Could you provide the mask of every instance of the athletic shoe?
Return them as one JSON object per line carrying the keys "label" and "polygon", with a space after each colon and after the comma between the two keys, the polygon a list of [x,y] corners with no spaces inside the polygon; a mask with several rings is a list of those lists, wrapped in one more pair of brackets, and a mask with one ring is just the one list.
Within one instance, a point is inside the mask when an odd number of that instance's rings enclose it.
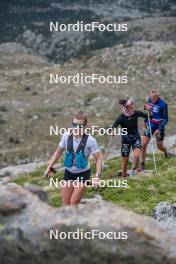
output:
{"label": "athletic shoe", "polygon": [[131,170],[130,175],[128,176],[132,177],[136,176],[136,174],[134,170]]}
{"label": "athletic shoe", "polygon": [[168,154],[166,150],[164,153],[166,160],[168,158]]}
{"label": "athletic shoe", "polygon": [[143,162],[141,162],[140,167],[140,171],[144,171],[145,169],[145,163]]}
{"label": "athletic shoe", "polygon": [[120,171],[119,170],[118,175],[119,178],[122,177],[122,172]]}
{"label": "athletic shoe", "polygon": [[124,178],[126,178],[130,176],[128,173],[127,174],[122,176]]}

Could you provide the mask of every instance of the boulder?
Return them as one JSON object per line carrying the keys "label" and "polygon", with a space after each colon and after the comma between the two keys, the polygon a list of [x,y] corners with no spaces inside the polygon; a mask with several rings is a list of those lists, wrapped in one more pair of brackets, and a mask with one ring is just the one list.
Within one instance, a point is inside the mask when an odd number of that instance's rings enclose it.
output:
{"label": "boulder", "polygon": [[[3,168],[0,169],[0,178],[2,178],[8,176],[10,180],[11,179],[14,179],[22,176],[23,175],[28,174],[34,172],[38,169],[42,168],[44,165],[46,168],[47,163],[43,161],[39,162],[35,162],[24,164],[12,166],[10,166]],[[65,168],[63,168],[61,163],[59,163],[55,165],[55,168],[58,170],[56,171],[61,171]]]}
{"label": "boulder", "polygon": [[[69,206],[56,209],[44,203],[35,195],[20,186],[0,185],[0,199],[1,203],[0,210],[0,264],[16,264],[20,263],[27,264],[57,264],[68,264],[73,262],[77,264],[83,263],[122,264],[137,263],[152,264],[172,264],[176,263],[176,239],[171,237],[167,232],[159,228],[153,220],[148,217],[143,217],[113,204],[102,201],[90,204],[75,206]],[[84,232],[96,230],[106,233],[113,232],[117,234],[122,234],[122,232],[127,232],[128,239],[101,239],[96,236],[95,239],[63,239],[59,236],[51,239],[51,232],[70,234],[81,229]],[[5,215],[4,212],[10,212]]]}
{"label": "boulder", "polygon": [[176,236],[176,204],[171,204],[167,202],[161,202],[154,208],[153,217],[158,222],[160,227],[169,231],[172,235]]}
{"label": "boulder", "polygon": [[35,171],[39,168],[43,166],[46,166],[46,162],[32,162],[34,163],[22,164],[23,165],[10,166],[0,169],[0,176],[10,176],[10,178],[14,178],[13,179],[24,174],[27,174]]}
{"label": "boulder", "polygon": [[15,191],[14,191],[13,195],[6,196],[6,192],[5,189],[0,186],[1,187],[1,191],[0,208],[0,213],[3,217],[5,215],[13,214],[20,211],[25,207],[25,203],[22,198],[22,195],[19,195],[19,193]]}
{"label": "boulder", "polygon": [[41,187],[33,184],[26,183],[24,186],[24,188],[38,196],[41,201],[48,203],[48,195],[46,191],[45,192],[44,188]]}

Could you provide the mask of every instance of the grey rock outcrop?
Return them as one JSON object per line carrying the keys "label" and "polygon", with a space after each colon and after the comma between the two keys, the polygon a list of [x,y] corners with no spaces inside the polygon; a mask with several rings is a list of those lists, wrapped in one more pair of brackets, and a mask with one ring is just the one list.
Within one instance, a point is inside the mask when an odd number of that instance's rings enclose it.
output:
{"label": "grey rock outcrop", "polygon": [[48,203],[48,195],[47,193],[42,187],[35,185],[27,183],[24,185],[24,188],[29,191],[38,196],[41,201]]}
{"label": "grey rock outcrop", "polygon": [[26,46],[28,49],[41,55],[52,61],[62,63],[71,59],[87,53],[91,50],[107,47],[110,47],[115,44],[126,42],[128,37],[130,40],[132,33],[126,38],[123,34],[105,34],[100,32],[86,33],[77,32],[74,34],[71,32],[60,32],[59,34],[49,33],[48,24],[51,19],[57,20],[61,23],[65,23],[79,21],[89,22],[94,21],[106,22],[129,20],[149,16],[159,16],[173,16],[174,14],[176,5],[174,0],[112,0],[104,0],[98,1],[94,0],[56,1],[47,0],[33,1],[24,0],[20,1],[13,0],[15,1],[5,1],[1,5],[0,13],[2,24],[0,31],[0,37],[3,42],[12,41],[20,42],[21,44]]}
{"label": "grey rock outcrop", "polygon": [[167,202],[161,202],[154,208],[153,217],[158,222],[160,227],[169,231],[172,235],[176,236],[176,204],[171,204]]}
{"label": "grey rock outcrop", "polygon": [[[0,192],[0,264],[16,264],[21,263],[25,264],[30,263],[35,264],[53,264],[60,263],[64,264],[75,263],[103,263],[101,264],[112,263],[121,264],[125,263],[164,264],[174,264],[176,261],[176,239],[169,236],[167,232],[162,230],[148,217],[143,217],[109,203],[103,202],[98,202],[94,204],[75,206],[77,207],[68,207],[57,209],[51,207],[39,200],[37,196],[18,186],[0,185]],[[80,228],[84,231],[98,230],[106,233],[110,231],[117,232],[128,232],[128,239],[122,240],[99,239],[98,237],[89,240],[83,239],[54,239],[50,240],[49,236],[50,230],[61,232],[73,232]]]}
{"label": "grey rock outcrop", "polygon": [[36,171],[37,169],[41,167],[46,165],[46,162],[37,162],[39,163],[35,162],[37,163],[31,163],[20,165],[15,166],[11,166],[4,168],[0,169],[0,176],[10,176],[8,175],[12,176],[9,178],[14,178],[20,175],[22,175]]}

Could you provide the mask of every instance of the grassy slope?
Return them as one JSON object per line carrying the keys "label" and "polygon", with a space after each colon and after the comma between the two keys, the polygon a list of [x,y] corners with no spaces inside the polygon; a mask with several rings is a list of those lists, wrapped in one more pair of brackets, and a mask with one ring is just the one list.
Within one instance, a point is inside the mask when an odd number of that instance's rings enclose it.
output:
{"label": "grassy slope", "polygon": [[[151,215],[154,208],[158,202],[163,201],[167,201],[172,203],[176,203],[176,159],[172,159],[164,160],[162,155],[157,155],[157,159],[158,175],[151,175],[147,177],[142,176],[142,175],[132,179],[130,177],[128,180],[128,189],[120,188],[107,188],[109,187],[100,188],[99,191],[95,190],[91,188],[88,188],[85,194],[86,197],[91,197],[98,193],[107,201],[111,201],[117,204],[122,206],[133,210],[138,213],[142,214]],[[15,180],[16,184],[23,185],[27,182],[34,184],[45,186],[49,186],[49,179],[42,177],[43,169],[41,169],[35,172]],[[120,158],[116,159],[113,159],[108,162],[109,167],[105,170],[103,174],[103,178],[107,179],[110,177],[114,176],[120,167]],[[61,206],[61,199],[56,188],[52,188],[49,192],[49,201],[51,205],[56,207]],[[147,163],[147,168],[152,170],[152,158]],[[63,172],[57,173],[58,180],[63,178]],[[94,171],[94,165],[92,165],[92,171]]]}

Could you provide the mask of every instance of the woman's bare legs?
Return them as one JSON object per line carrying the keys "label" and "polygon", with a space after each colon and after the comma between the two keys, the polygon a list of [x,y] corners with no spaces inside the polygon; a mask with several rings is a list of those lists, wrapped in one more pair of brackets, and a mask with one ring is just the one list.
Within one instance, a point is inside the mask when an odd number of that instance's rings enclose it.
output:
{"label": "woman's bare legs", "polygon": [[127,169],[129,157],[122,157],[122,163],[121,167],[122,171],[122,177],[126,177],[127,175]]}
{"label": "woman's bare legs", "polygon": [[74,187],[74,182],[69,181],[65,181],[65,186],[60,188],[60,191],[62,199],[62,204],[65,205],[72,205],[79,204],[86,188],[86,186],[82,183],[84,182],[79,182],[75,181],[75,185]]}
{"label": "woman's bare legs", "polygon": [[87,187],[83,186],[82,187],[83,183],[81,184],[80,182],[80,186],[76,187],[74,187],[74,190],[71,197],[70,204],[73,205],[79,204],[84,193],[86,188]]}
{"label": "woman's bare legs", "polygon": [[139,161],[141,150],[140,148],[135,148],[133,152],[133,156],[132,169],[133,170],[135,171],[137,169]]}
{"label": "woman's bare legs", "polygon": [[62,204],[65,205],[70,205],[71,197],[74,191],[73,183],[70,181],[65,181],[65,186],[60,188],[60,191],[62,200]]}

